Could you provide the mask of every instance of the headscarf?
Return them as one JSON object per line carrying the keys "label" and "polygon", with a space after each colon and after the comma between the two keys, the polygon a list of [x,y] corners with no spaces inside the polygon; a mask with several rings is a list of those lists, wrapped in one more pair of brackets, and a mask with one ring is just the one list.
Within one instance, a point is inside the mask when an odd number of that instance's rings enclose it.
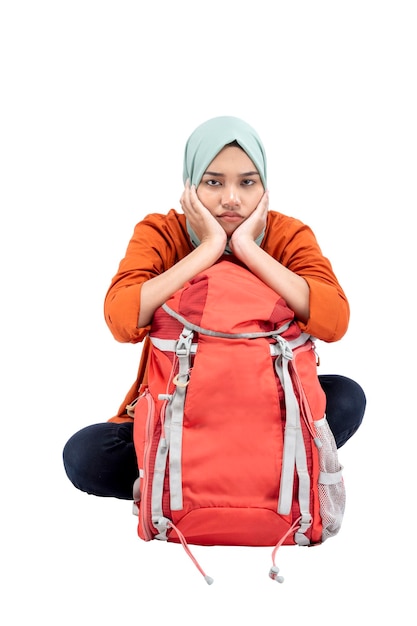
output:
{"label": "headscarf", "polygon": [[[247,122],[232,116],[220,116],[208,120],[197,127],[190,136],[185,147],[183,171],[183,177],[184,185],[188,179],[192,185],[198,186],[205,171],[210,163],[225,146],[236,140],[255,165],[265,189],[267,188],[266,155],[262,142],[256,131]],[[187,220],[187,229],[192,243],[196,248],[200,242]],[[263,238],[264,232],[255,240],[259,246]],[[230,254],[231,250],[227,244],[225,252]]]}
{"label": "headscarf", "polygon": [[186,144],[184,158],[183,177],[184,183],[189,179],[191,184],[198,186],[207,167],[222,149],[228,144],[236,141],[247,154],[257,168],[265,190],[267,186],[266,163],[266,156],[263,145],[256,131],[246,122],[238,118],[230,116],[222,116],[210,119],[196,128],[190,136]]}

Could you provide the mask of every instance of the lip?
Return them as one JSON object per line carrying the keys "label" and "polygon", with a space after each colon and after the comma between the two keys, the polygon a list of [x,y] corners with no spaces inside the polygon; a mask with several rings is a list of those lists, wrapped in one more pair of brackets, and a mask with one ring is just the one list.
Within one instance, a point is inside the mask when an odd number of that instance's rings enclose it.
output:
{"label": "lip", "polygon": [[223,212],[218,218],[226,221],[240,221],[242,218],[242,216],[235,212]]}

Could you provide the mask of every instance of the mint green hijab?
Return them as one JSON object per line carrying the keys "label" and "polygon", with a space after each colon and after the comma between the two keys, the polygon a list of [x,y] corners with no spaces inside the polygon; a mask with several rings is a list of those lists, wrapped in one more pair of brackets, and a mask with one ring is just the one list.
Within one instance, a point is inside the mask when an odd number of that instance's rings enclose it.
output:
{"label": "mint green hijab", "polygon": [[[265,189],[267,188],[266,157],[263,145],[256,131],[247,122],[232,116],[220,116],[208,120],[196,128],[190,136],[185,147],[183,171],[183,177],[184,185],[188,179],[192,185],[198,186],[205,171],[210,163],[227,144],[236,141],[251,159],[258,171]],[[192,243],[196,248],[200,242],[187,220],[187,229]],[[255,240],[259,246],[263,238],[264,232]],[[231,254],[230,246],[226,245],[225,253]]]}
{"label": "mint green hijab", "polygon": [[185,149],[183,173],[184,184],[189,178],[191,184],[198,186],[205,171],[210,163],[227,144],[237,141],[253,162],[259,173],[264,187],[266,190],[266,157],[263,145],[257,133],[251,126],[241,119],[230,116],[222,116],[210,119],[196,128],[187,141]]}

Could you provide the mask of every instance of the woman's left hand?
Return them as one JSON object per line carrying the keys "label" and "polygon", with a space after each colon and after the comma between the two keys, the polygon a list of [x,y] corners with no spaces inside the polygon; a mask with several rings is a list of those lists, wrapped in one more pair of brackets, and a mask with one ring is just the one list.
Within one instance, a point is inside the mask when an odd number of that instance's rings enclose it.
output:
{"label": "woman's left hand", "polygon": [[249,216],[233,233],[230,239],[229,244],[233,251],[246,243],[255,241],[261,234],[265,228],[269,206],[269,196],[268,191],[265,191],[259,203],[253,212]]}

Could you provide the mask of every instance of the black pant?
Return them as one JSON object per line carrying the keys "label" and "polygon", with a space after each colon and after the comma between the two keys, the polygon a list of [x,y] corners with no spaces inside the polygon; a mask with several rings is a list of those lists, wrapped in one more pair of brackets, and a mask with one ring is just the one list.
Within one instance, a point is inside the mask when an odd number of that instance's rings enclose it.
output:
{"label": "black pant", "polygon": [[[88,426],[73,435],[66,444],[63,453],[64,466],[69,479],[77,488],[90,494],[132,500],[133,484],[139,474],[133,440],[133,424],[130,422],[120,423],[105,422]],[[336,375],[321,375],[319,379],[327,400],[326,413],[328,422],[339,449],[356,432],[362,421],[367,400],[362,389],[355,381],[345,377]]]}

